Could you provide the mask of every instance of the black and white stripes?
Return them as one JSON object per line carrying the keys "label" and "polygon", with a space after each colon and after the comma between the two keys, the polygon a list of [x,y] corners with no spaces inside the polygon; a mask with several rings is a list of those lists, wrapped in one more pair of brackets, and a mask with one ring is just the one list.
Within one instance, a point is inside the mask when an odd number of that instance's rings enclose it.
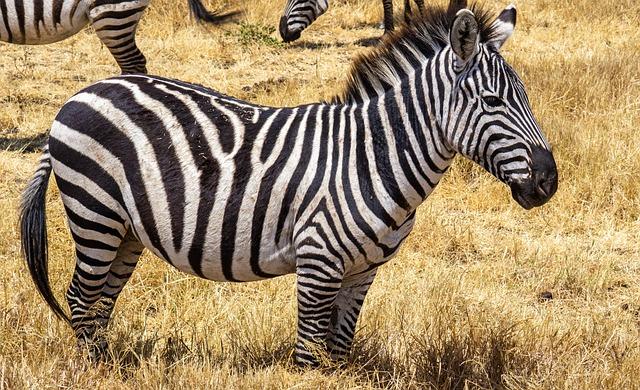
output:
{"label": "black and white stripes", "polygon": [[[150,0],[0,0],[0,41],[11,43],[32,45],[56,42],[72,36],[89,24],[93,26],[98,36],[114,57],[121,69],[122,73],[146,73],[146,60],[136,45],[135,38],[136,29],[139,21]],[[199,20],[216,23],[236,13],[216,14],[207,12],[200,0],[188,0],[193,15]]]}
{"label": "black and white stripes", "polygon": [[[320,16],[325,13],[329,5],[328,0],[288,0],[286,4],[284,13],[280,20],[279,27],[280,34],[284,42],[290,42],[298,39],[303,31],[310,25]],[[394,26],[393,5],[392,0],[382,0],[384,15],[384,23],[385,33],[394,30]],[[404,7],[405,19],[408,20],[412,13],[410,0],[405,0]],[[420,12],[424,10],[424,0],[414,0]]]}
{"label": "black and white stripes", "polygon": [[434,8],[422,19],[407,26],[387,40],[373,54],[357,60],[345,93],[333,102],[286,108],[256,106],[193,84],[151,76],[128,75],[101,81],[79,92],[64,105],[52,126],[48,150],[41,168],[24,193],[21,222],[23,250],[38,289],[59,315],[64,315],[50,291],[46,269],[46,232],[44,222],[44,194],[49,171],[53,171],[65,207],[76,248],[76,270],[67,294],[72,325],[81,344],[87,344],[92,354],[98,355],[106,348],[100,330],[105,327],[115,302],[144,247],[182,271],[212,280],[245,282],[291,273],[297,274],[298,324],[296,360],[307,365],[317,361],[313,353],[319,346],[338,359],[349,351],[361,307],[379,266],[392,258],[412,229],[417,208],[433,190],[458,152],[477,162],[511,187],[515,199],[526,208],[544,204],[554,193],[558,184],[555,162],[530,110],[521,81],[497,51],[512,32],[516,9],[508,8],[490,25],[483,11],[448,12]]}

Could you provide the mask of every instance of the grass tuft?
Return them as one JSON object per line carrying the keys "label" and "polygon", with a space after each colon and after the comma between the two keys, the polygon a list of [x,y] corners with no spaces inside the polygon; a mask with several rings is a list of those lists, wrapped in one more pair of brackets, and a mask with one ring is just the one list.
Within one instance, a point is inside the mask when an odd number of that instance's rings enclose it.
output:
{"label": "grass tuft", "polygon": [[275,27],[261,24],[254,24],[246,22],[240,22],[238,31],[230,32],[229,34],[234,37],[241,45],[246,47],[260,45],[281,48],[285,45],[280,41],[272,36],[275,31]]}

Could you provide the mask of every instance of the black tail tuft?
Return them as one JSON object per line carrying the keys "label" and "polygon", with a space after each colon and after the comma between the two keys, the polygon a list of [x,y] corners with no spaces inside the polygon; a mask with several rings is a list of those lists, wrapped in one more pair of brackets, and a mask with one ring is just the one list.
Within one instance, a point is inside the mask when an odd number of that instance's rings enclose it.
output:
{"label": "black tail tuft", "polygon": [[20,227],[22,252],[33,280],[39,292],[56,315],[60,318],[70,322],[69,318],[57,301],[49,285],[48,268],[48,249],[46,225],[46,192],[51,171],[50,155],[46,146],[38,168],[23,193],[20,208]]}
{"label": "black tail tuft", "polygon": [[189,5],[191,13],[195,18],[196,20],[208,23],[219,24],[229,22],[233,20],[237,16],[243,12],[239,11],[233,11],[222,13],[215,11],[211,12],[206,9],[201,0],[188,0]]}

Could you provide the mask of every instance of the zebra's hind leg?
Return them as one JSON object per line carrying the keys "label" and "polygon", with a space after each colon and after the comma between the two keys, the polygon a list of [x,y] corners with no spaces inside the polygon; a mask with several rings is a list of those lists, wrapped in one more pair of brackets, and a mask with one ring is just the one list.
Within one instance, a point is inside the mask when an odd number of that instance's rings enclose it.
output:
{"label": "zebra's hind leg", "polygon": [[89,13],[89,19],[99,38],[108,49],[117,62],[123,74],[134,73],[147,73],[146,64],[146,59],[137,46],[135,39],[135,34],[139,21],[150,0],[111,1],[97,0]]}
{"label": "zebra's hind leg", "polygon": [[359,315],[367,293],[375,277],[378,268],[363,273],[346,277],[343,281],[342,286],[336,299],[332,313],[327,344],[332,360],[338,361],[344,358],[350,350],[354,336],[355,330]]}
{"label": "zebra's hind leg", "polygon": [[67,298],[71,313],[71,324],[75,332],[79,347],[87,352],[90,359],[95,360],[104,359],[107,348],[107,343],[104,333],[117,298],[131,275],[135,267],[144,247],[129,231],[117,246],[102,241],[81,239],[75,233],[77,259],[76,268],[72,281],[67,293]]}

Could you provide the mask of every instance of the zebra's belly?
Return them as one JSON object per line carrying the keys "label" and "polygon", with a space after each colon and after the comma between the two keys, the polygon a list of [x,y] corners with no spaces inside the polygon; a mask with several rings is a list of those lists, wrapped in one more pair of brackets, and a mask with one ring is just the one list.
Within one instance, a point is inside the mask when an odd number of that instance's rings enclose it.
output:
{"label": "zebra's belly", "polygon": [[[209,233],[203,242],[195,242],[178,250],[172,249],[169,242],[163,241],[164,247],[160,249],[152,244],[147,237],[140,238],[147,249],[179,270],[183,272],[214,281],[234,281],[238,282],[257,281],[296,272],[296,261],[293,246],[287,245],[280,247],[263,241],[259,251],[252,249],[251,240],[240,240],[227,236],[216,236],[214,231]],[[231,241],[236,242],[233,250],[228,249]]]}
{"label": "zebra's belly", "polygon": [[80,24],[73,26],[70,25],[66,26],[61,25],[53,26],[48,26],[41,22],[39,29],[28,29],[25,31],[24,44],[32,45],[47,44],[58,42],[68,38],[76,34],[86,26],[88,22],[88,19],[84,24]]}
{"label": "zebra's belly", "polygon": [[51,43],[59,42],[64,40],[68,38],[73,35],[77,34],[84,26],[83,26],[78,29],[68,30],[48,31],[43,34],[39,35],[30,34],[26,34],[25,41],[24,43],[27,45],[45,45]]}
{"label": "zebra's belly", "polygon": [[[262,276],[255,273],[248,267],[241,267],[241,264],[250,265],[250,258],[238,258],[234,259],[232,278],[224,272],[221,259],[203,258],[201,273],[196,272],[192,266],[188,265],[188,259],[184,258],[172,259],[168,262],[181,271],[195,276],[202,277],[208,280],[217,281],[229,281],[242,282],[257,281],[288,274],[295,273],[296,269],[294,257],[283,257],[282,254],[276,253],[260,260],[260,267],[263,272],[268,270],[269,276]],[[245,268],[244,270],[239,268]]]}
{"label": "zebra's belly", "polygon": [[[61,41],[81,31],[84,27],[88,25],[89,21],[86,11],[86,5],[83,3],[75,9],[73,16],[69,15],[70,9],[63,8],[59,18],[54,16],[50,9],[43,10],[43,15],[41,19],[36,20],[33,14],[29,11],[24,17],[24,21],[21,26],[18,17],[11,14],[12,9],[9,9],[7,24],[0,18],[0,40],[6,42],[11,43],[32,45],[47,44]],[[31,4],[31,2],[27,2],[24,4]]]}

